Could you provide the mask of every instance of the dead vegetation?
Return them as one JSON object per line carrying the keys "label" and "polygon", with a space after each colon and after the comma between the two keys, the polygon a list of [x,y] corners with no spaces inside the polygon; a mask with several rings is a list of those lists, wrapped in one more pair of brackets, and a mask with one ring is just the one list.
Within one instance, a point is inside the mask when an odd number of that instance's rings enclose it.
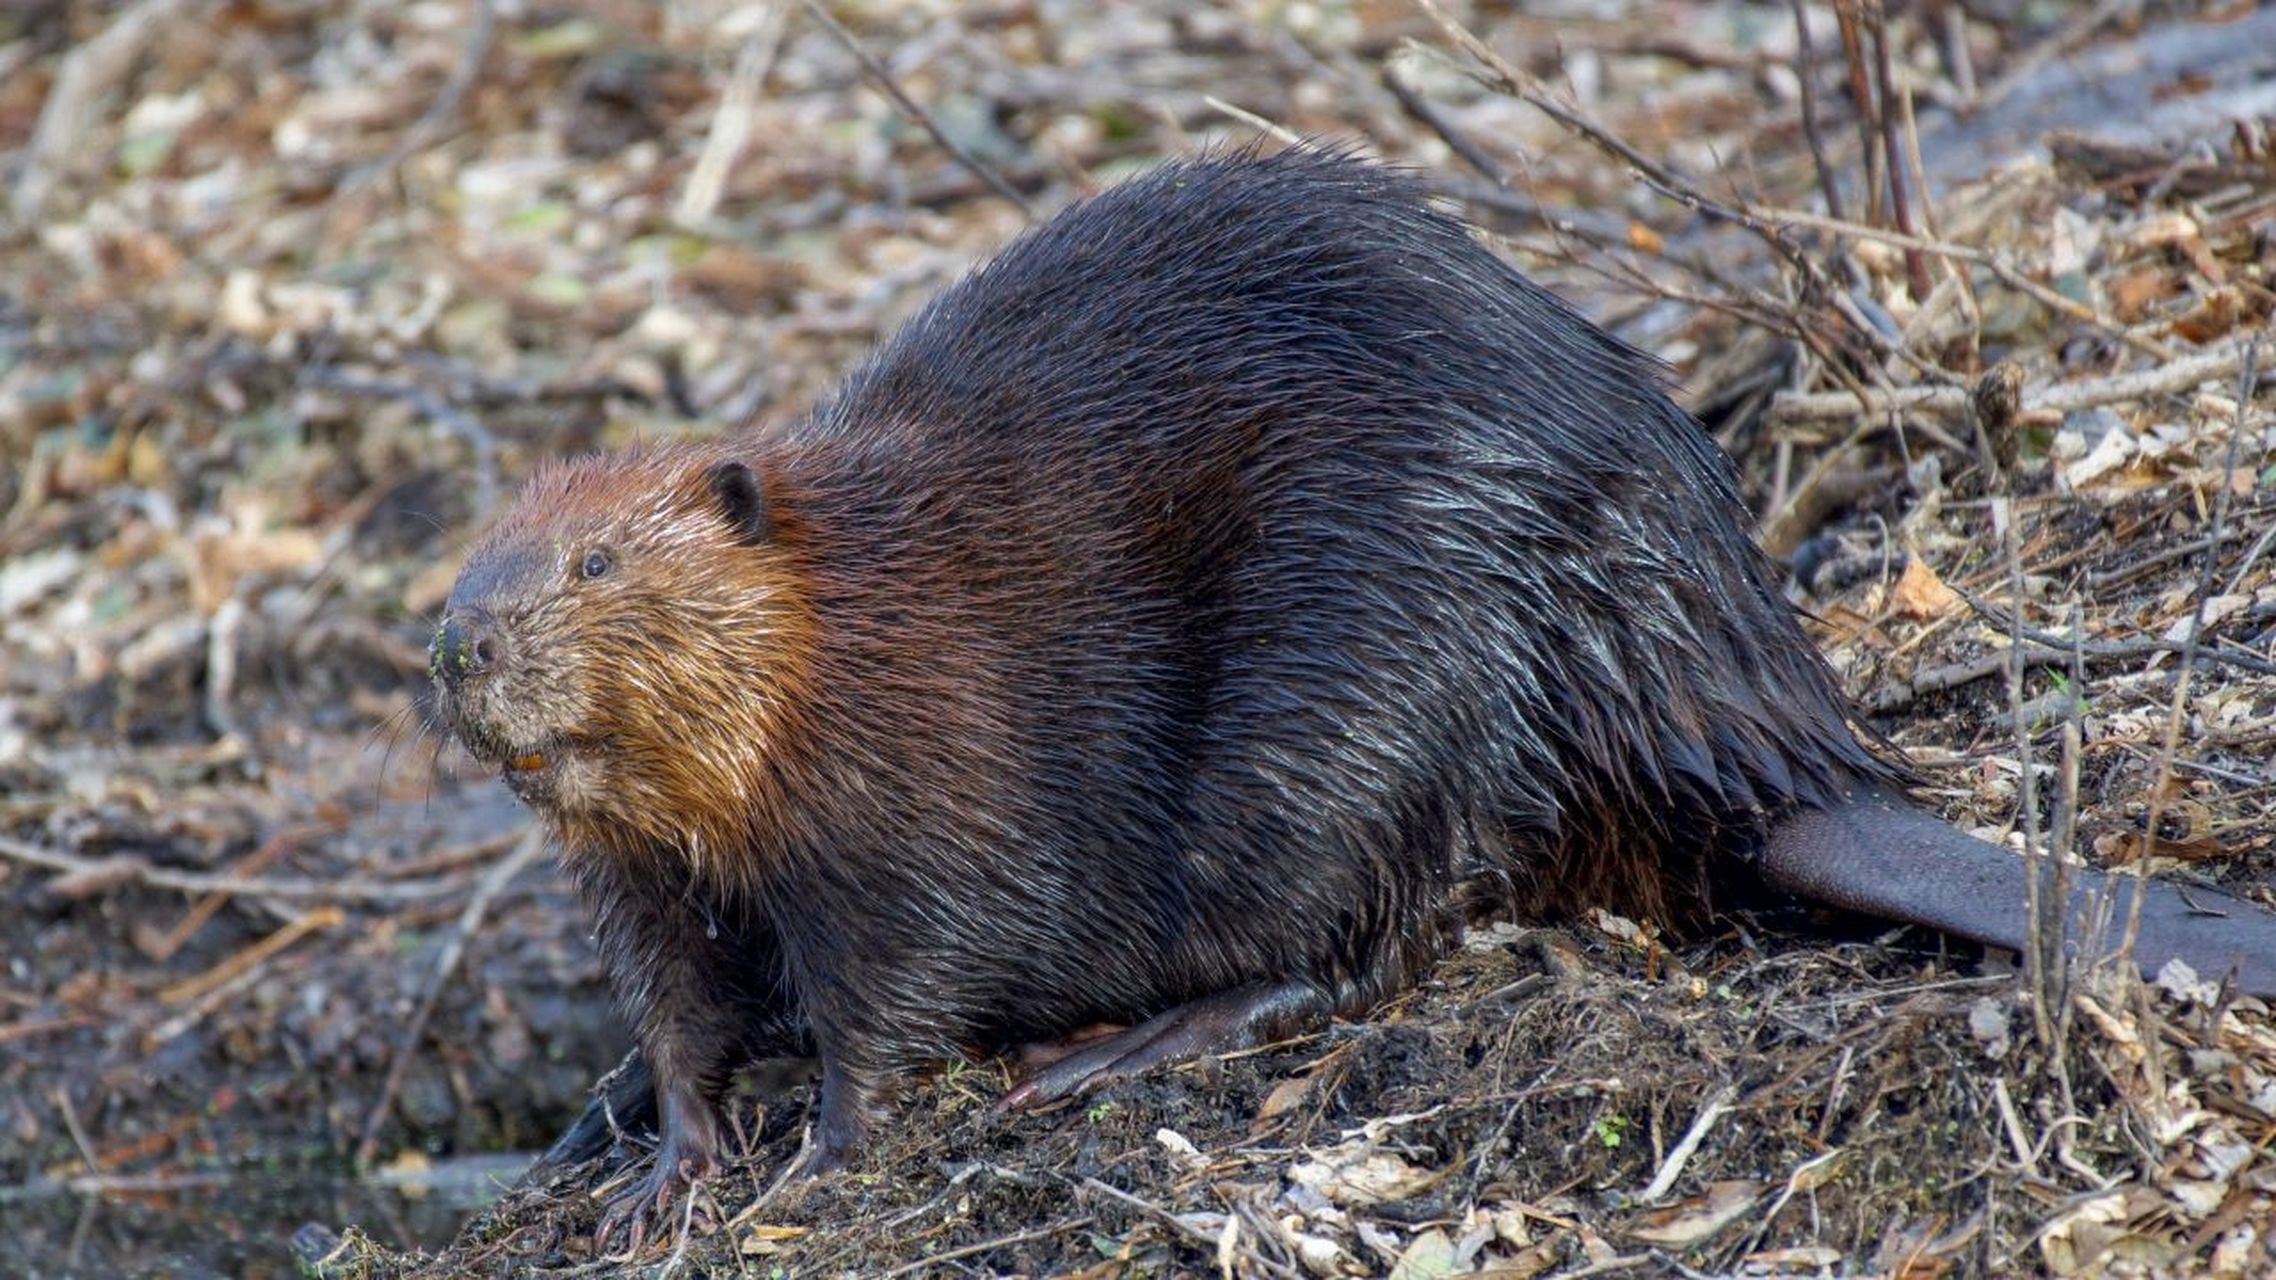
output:
{"label": "dead vegetation", "polygon": [[[1764,532],[1874,726],[1914,752],[1955,819],[2028,846],[2258,887],[2276,864],[2276,555],[2268,380],[2276,145],[2250,109],[2276,15],[2250,6],[2004,4],[1715,6],[1278,5],[855,5],[133,0],[0,13],[0,163],[12,176],[0,264],[0,930],[0,1263],[103,1274],[184,1256],[211,1270],[276,1274],[303,1217],[298,1249],[331,1276],[610,1274],[589,1252],[591,1170],[513,1189],[454,1237],[437,1201],[363,1198],[543,1142],[620,1050],[575,911],[496,788],[418,734],[426,627],[469,536],[538,457],[795,413],[924,297],[1042,211],[1159,157],[1266,132],[1344,138],[1421,169],[1524,264],[1669,361],[1755,484]],[[1630,922],[1605,917],[1557,930],[1487,932],[1381,1016],[1259,1053],[1192,1066],[1045,1116],[996,1118],[999,1065],[959,1064],[917,1090],[862,1172],[753,1209],[751,1196],[796,1145],[804,1088],[764,1088],[746,1113],[750,1161],[711,1190],[727,1226],[640,1260],[690,1274],[2261,1275],[2276,1267],[2276,1023],[2202,974],[2131,986],[2029,962],[2022,980],[1913,935],[1812,945],[1779,925],[1671,946]],[[315,1195],[247,1208],[244,1188],[283,1182]]]}

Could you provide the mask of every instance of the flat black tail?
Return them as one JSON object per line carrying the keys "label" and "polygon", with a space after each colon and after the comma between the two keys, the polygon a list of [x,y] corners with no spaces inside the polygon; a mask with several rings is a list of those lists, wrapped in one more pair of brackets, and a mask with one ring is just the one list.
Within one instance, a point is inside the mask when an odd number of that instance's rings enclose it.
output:
{"label": "flat black tail", "polygon": [[634,1047],[617,1066],[597,1080],[585,1110],[557,1140],[538,1162],[539,1167],[562,1167],[598,1159],[610,1152],[625,1132],[645,1137],[655,1136],[660,1126],[654,1076],[641,1050]]}
{"label": "flat black tail", "polygon": [[[1983,943],[2021,950],[2026,943],[2029,863],[2015,854],[1963,834],[1894,794],[1869,790],[1836,807],[1797,812],[1773,826],[1761,855],[1761,873],[1770,884],[1804,899],[1883,918],[1922,925]],[[2075,955],[2089,936],[2096,902],[2115,883],[2104,953],[2117,949],[2137,884],[2146,889],[2133,957],[2147,976],[2177,956],[2210,981],[2234,974],[2237,990],[2260,997],[2276,996],[2276,912],[2222,892],[2072,868],[2068,946]]]}

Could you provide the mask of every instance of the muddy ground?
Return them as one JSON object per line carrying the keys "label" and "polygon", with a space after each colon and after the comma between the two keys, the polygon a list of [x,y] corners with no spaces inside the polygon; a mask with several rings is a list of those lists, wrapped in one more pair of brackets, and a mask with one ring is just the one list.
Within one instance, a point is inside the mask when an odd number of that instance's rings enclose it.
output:
{"label": "muddy ground", "polygon": [[[728,1225],[618,1260],[592,1257],[595,1169],[514,1182],[624,1047],[575,905],[502,787],[423,731],[424,643],[464,547],[543,457],[794,415],[923,299],[1037,216],[1163,157],[1289,133],[1342,140],[1416,168],[1518,261],[1675,366],[1686,396],[1742,462],[1770,545],[1872,728],[1915,754],[1941,811],[1992,838],[2071,826],[2079,855],[2275,897],[2276,477],[2267,380],[2244,384],[2245,340],[2268,329],[2276,220],[2269,103],[2276,11],[2243,3],[2081,7],[2007,0],[1901,7],[1874,38],[1876,5],[1807,6],[1807,52],[1786,4],[1447,4],[1458,33],[1408,3],[833,5],[843,36],[801,5],[141,0],[0,10],[0,657],[0,1272],[54,1275],[980,1275],[2262,1275],[2276,1268],[2276,1021],[2186,976],[2028,996],[2005,958],[1797,913],[1677,941],[1616,917],[1492,928],[1378,1016],[1249,1055],[1190,1065],[1046,1114],[997,1117],[1002,1064],[957,1064],[918,1086],[860,1170],[752,1209],[753,1192],[795,1147],[809,1096],[795,1069],[757,1083],[741,1112],[750,1152],[702,1208]],[[2000,658],[2020,599],[2031,672],[2011,691]],[[1893,138],[1909,199],[1872,198]]]}

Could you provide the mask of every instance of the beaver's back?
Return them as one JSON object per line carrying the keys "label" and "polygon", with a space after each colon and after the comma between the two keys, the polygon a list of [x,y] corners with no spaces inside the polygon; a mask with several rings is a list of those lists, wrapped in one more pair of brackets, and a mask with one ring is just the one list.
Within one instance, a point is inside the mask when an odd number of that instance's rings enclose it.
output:
{"label": "beaver's back", "polygon": [[[1147,956],[1100,1008],[1044,1010],[1037,1023],[1114,1014],[1216,988],[1243,973],[1321,967],[1358,986],[1377,986],[1385,948],[1424,948],[1460,877],[1498,871],[1532,900],[1664,910],[1696,897],[1716,856],[1747,849],[1772,815],[1886,773],[1846,729],[1838,693],[1749,543],[1728,460],[1660,391],[1661,370],[1508,268],[1402,178],[1333,154],[1172,164],[1057,217],[930,304],[785,443],[811,465],[819,536],[847,539],[813,551],[823,635],[854,636],[820,686],[862,689],[866,707],[833,708],[839,734],[893,744],[907,805],[941,825],[906,834],[914,866],[948,873],[968,924],[1052,971],[1105,949]],[[1084,992],[1119,983],[1082,972],[1059,975]]]}

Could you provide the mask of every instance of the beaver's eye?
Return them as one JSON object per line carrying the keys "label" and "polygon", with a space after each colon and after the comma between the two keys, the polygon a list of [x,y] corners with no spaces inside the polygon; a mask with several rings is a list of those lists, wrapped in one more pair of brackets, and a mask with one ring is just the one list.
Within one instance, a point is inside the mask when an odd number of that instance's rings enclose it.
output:
{"label": "beaver's eye", "polygon": [[614,560],[608,551],[597,548],[586,552],[581,565],[581,576],[586,579],[597,579],[605,576],[613,570]]}

